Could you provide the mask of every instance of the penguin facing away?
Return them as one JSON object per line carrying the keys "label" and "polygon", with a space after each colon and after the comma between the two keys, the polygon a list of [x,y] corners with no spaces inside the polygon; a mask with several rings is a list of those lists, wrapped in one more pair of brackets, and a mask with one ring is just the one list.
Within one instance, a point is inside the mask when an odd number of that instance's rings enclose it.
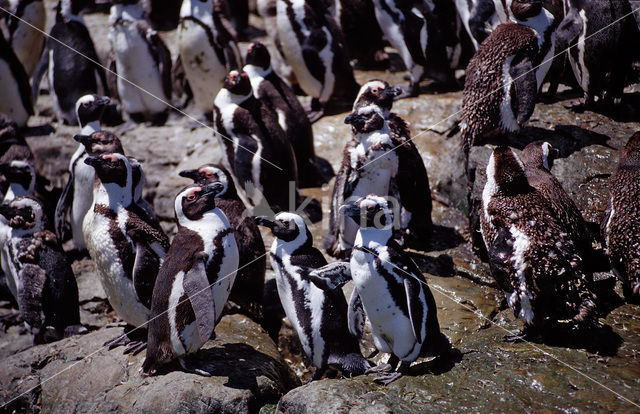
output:
{"label": "penguin facing away", "polygon": [[357,338],[348,332],[347,315],[347,303],[340,289],[330,289],[318,278],[309,277],[312,271],[328,264],[320,251],[313,247],[313,238],[301,216],[291,213],[283,212],[276,215],[274,220],[270,220],[265,217],[256,217],[257,223],[270,229],[276,237],[270,251],[270,260],[276,275],[277,290],[284,309],[296,332],[306,355],[316,368],[312,380],[319,379],[331,369],[339,369],[346,375],[361,375],[371,368],[371,364],[361,355]]}
{"label": "penguin facing away", "polygon": [[3,92],[3,96],[0,100],[0,113],[4,113],[8,116],[20,127],[25,127],[29,116],[34,114],[28,76],[22,64],[16,55],[0,29],[0,88]]}
{"label": "penguin facing away", "polygon": [[207,376],[211,375],[212,367],[198,368],[185,359],[186,355],[194,353],[212,336],[234,282],[239,260],[237,245],[230,225],[224,214],[215,204],[215,195],[225,187],[219,181],[203,187],[197,184],[190,185],[179,193],[175,201],[175,211],[179,228],[160,270],[154,289],[148,335],[148,351],[142,368],[145,374],[154,375],[160,366],[177,357],[185,370]]}
{"label": "penguin facing away", "polygon": [[42,31],[45,31],[46,15],[44,3],[42,0],[9,0],[9,10],[17,17],[8,16],[9,42],[16,55],[22,64],[28,76],[32,75],[35,69],[41,54],[44,42],[44,38],[42,34],[29,25],[31,25]]}

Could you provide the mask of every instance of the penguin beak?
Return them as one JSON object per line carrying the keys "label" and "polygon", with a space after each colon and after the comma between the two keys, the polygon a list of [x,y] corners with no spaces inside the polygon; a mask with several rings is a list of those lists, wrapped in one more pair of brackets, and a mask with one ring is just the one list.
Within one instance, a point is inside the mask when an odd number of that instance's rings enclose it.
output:
{"label": "penguin beak", "polygon": [[393,99],[402,94],[402,88],[401,88],[397,86],[391,86],[387,88],[383,92],[385,96],[386,97]]}
{"label": "penguin beak", "polygon": [[80,143],[86,147],[89,147],[91,144],[91,137],[87,135],[76,134],[73,138],[76,141]]}
{"label": "penguin beak", "polygon": [[99,157],[87,157],[86,159],[85,157],[84,163],[91,166],[95,168],[96,166],[101,164],[101,158]]}
{"label": "penguin beak", "polygon": [[344,122],[345,124],[349,124],[356,128],[357,130],[361,128],[364,125],[365,121],[362,115],[355,113],[351,113],[345,118]]}
{"label": "penguin beak", "polygon": [[179,176],[191,179],[195,182],[199,181],[199,174],[197,169],[193,169],[191,170],[185,170],[178,172]]}
{"label": "penguin beak", "polygon": [[268,219],[268,217],[264,216],[257,216],[253,218],[254,221],[257,225],[262,226],[268,228],[273,231],[277,224],[275,221]]}
{"label": "penguin beak", "polygon": [[354,202],[352,202],[341,206],[338,210],[340,214],[344,214],[347,217],[349,217],[355,221],[358,222],[361,214],[361,210],[359,206]]}
{"label": "penguin beak", "polygon": [[110,98],[106,97],[100,97],[94,100],[95,105],[100,106],[104,106],[108,105],[111,101],[110,102]]}
{"label": "penguin beak", "polygon": [[224,185],[218,182],[214,182],[203,187],[203,196],[207,197],[208,196],[214,196],[218,194],[224,189]]}

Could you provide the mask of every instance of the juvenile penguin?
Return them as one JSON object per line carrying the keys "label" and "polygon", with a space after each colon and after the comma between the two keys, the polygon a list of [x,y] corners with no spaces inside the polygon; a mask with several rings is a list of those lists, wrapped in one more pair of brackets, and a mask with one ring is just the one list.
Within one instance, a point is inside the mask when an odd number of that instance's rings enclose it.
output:
{"label": "juvenile penguin", "polygon": [[112,6],[109,17],[109,40],[115,59],[115,72],[119,75],[116,82],[118,95],[122,103],[123,110],[130,120],[138,123],[148,121],[159,126],[165,123],[168,115],[168,106],[171,99],[172,88],[171,77],[171,57],[170,52],[157,32],[151,29],[141,6],[132,0],[116,0]]}
{"label": "juvenile penguin", "polygon": [[211,121],[212,104],[217,94],[222,87],[226,76],[231,70],[241,68],[240,54],[234,38],[222,22],[218,4],[212,0],[184,0],[180,12],[180,22],[178,34],[178,50],[185,74],[193,95],[196,108],[206,116],[207,120]]}
{"label": "juvenile penguin", "polygon": [[321,117],[325,110],[331,110],[345,104],[351,105],[358,91],[359,87],[354,78],[352,69],[348,61],[341,32],[325,1],[321,0],[277,0],[277,23],[278,37],[283,55],[292,68],[303,91],[312,97],[312,104],[308,115],[312,122]]}
{"label": "juvenile penguin", "polygon": [[595,317],[595,297],[591,290],[591,275],[587,273],[579,250],[570,233],[553,209],[553,205],[543,195],[530,185],[522,162],[509,147],[497,147],[490,158],[487,167],[487,182],[483,190],[481,210],[481,233],[487,248],[492,275],[507,297],[507,302],[516,315],[524,322],[525,326],[521,334],[506,338],[512,340],[543,335],[546,329],[561,320],[570,319],[578,326],[584,326],[593,322]]}
{"label": "juvenile penguin", "polygon": [[629,301],[640,302],[640,176],[640,132],[636,132],[629,140],[621,152],[619,163],[616,169],[608,180],[609,196],[607,208],[601,224],[601,232],[604,239],[612,267],[615,273],[623,282],[625,296]]}
{"label": "juvenile penguin", "polygon": [[251,81],[254,96],[268,107],[272,108],[276,111],[278,122],[284,131],[293,148],[296,157],[300,188],[320,186],[326,182],[322,177],[318,168],[315,154],[312,128],[303,108],[291,87],[278,76],[272,69],[270,55],[265,45],[260,42],[255,42],[247,49],[246,62],[243,71],[248,74]]}
{"label": "juvenile penguin", "polygon": [[18,303],[21,316],[34,335],[34,344],[48,343],[87,330],[80,325],[78,290],[75,279],[65,255],[54,234],[47,229],[46,219],[41,202],[33,197],[18,197],[0,206],[0,214],[8,224],[8,231],[0,231],[1,261],[8,287]]}
{"label": "juvenile penguin", "polygon": [[[368,195],[343,206],[341,210],[349,219],[359,223],[359,228],[348,267],[342,266],[343,271],[338,279],[353,279],[354,287],[349,306],[349,330],[360,337],[364,330],[365,316],[369,319],[374,341],[377,351],[391,354],[387,364],[373,368],[370,372],[386,372],[375,378],[376,382],[388,384],[403,375],[414,361],[421,356],[439,356],[451,350],[448,338],[440,332],[435,301],[421,271],[413,261],[392,238],[393,214],[391,206],[383,197]],[[339,269],[330,265],[329,278],[333,278]],[[317,272],[314,276],[327,277],[326,268]]]}
{"label": "juvenile penguin", "polygon": [[154,375],[159,367],[177,357],[185,370],[209,376],[212,368],[206,369],[198,368],[185,359],[186,355],[195,353],[213,334],[235,280],[239,261],[238,250],[231,226],[225,215],[216,205],[215,196],[225,188],[222,183],[217,182],[204,186],[193,184],[182,190],[175,199],[175,212],[178,223],[178,232],[174,238],[158,276],[154,289],[148,333],[148,345],[147,354],[142,368],[144,373]]}
{"label": "juvenile penguin", "polygon": [[284,212],[277,215],[273,221],[263,217],[256,217],[257,223],[270,229],[275,237],[270,252],[271,265],[275,272],[278,293],[286,314],[296,331],[306,355],[317,369],[313,375],[313,379],[319,379],[330,369],[340,369],[346,375],[360,375],[365,373],[372,365],[361,355],[357,339],[349,333],[347,321],[347,304],[341,289],[332,290],[317,286],[314,278],[309,277],[310,272],[327,264],[321,252],[313,246],[313,238],[301,216],[292,213]]}
{"label": "juvenile penguin", "polygon": [[204,186],[215,183],[219,183],[223,186],[215,196],[216,207],[220,209],[228,219],[237,244],[239,255],[239,268],[233,288],[228,300],[239,306],[242,312],[260,322],[262,318],[262,310],[266,265],[265,248],[260,231],[252,219],[248,216],[246,207],[238,195],[230,174],[224,167],[213,164],[205,164],[194,170],[187,170],[179,172],[180,176],[190,178],[197,184]]}
{"label": "juvenile penguin", "polygon": [[[41,0],[8,0],[9,6],[9,10],[14,16],[8,16],[9,43],[25,69],[28,76],[32,75],[38,62],[44,43],[44,36],[32,27],[45,31],[46,16],[44,2]],[[0,15],[4,14],[0,11]]]}
{"label": "juvenile penguin", "polygon": [[[84,6],[84,0],[60,0],[57,5],[56,16],[56,22],[50,32],[33,77],[32,89],[33,97],[33,102],[36,102],[42,77],[48,72],[49,89],[53,99],[55,111],[58,121],[73,125],[77,125],[76,109],[75,105],[82,96],[89,94],[99,94],[108,95],[108,89],[104,72],[87,28],[82,19],[78,14]],[[73,50],[69,49],[66,45],[73,45]]]}
{"label": "juvenile penguin", "polygon": [[[127,158],[121,154],[106,154],[96,157],[87,157],[84,162],[95,169],[96,179],[94,190],[93,205],[86,214],[83,224],[84,236],[89,254],[95,263],[104,289],[110,304],[122,319],[130,325],[138,327],[147,322],[150,312],[152,293],[158,271],[163,261],[169,246],[168,238],[159,226],[155,226],[142,220],[137,207],[132,201],[132,175],[131,166]],[[110,348],[128,344],[127,352],[137,353],[146,347],[145,336],[139,341],[134,341],[126,334],[132,330],[128,327],[124,334],[106,343]]]}
{"label": "juvenile penguin", "polygon": [[25,127],[29,116],[34,114],[28,76],[22,64],[4,37],[1,29],[0,32],[0,88],[3,92],[0,101],[0,113],[4,113],[8,116],[20,127]]}
{"label": "juvenile penguin", "polygon": [[[330,229],[323,242],[325,248],[330,255],[338,257],[347,257],[354,243],[358,227],[353,221],[341,218],[339,214],[339,207],[350,200],[355,200],[369,194],[376,194],[386,198],[390,193],[392,182],[398,173],[399,163],[397,154],[393,151],[394,147],[391,137],[391,132],[380,107],[373,105],[357,109],[345,118],[345,122],[352,125],[353,138],[348,141],[344,150],[342,164],[335,183],[332,195],[330,223]],[[395,205],[396,210],[400,207]]]}

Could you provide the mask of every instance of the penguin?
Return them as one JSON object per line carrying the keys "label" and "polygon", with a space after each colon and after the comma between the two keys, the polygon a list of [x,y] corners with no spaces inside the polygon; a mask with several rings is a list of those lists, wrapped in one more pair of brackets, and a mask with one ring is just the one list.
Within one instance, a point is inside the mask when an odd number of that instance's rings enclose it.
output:
{"label": "penguin", "polygon": [[236,33],[238,38],[246,41],[248,36],[249,22],[249,0],[222,0],[221,4],[226,15],[233,27]]}
{"label": "penguin", "polygon": [[434,14],[435,7],[433,3],[422,0],[373,0],[374,8],[377,21],[387,40],[398,52],[409,72],[410,82],[409,86],[403,86],[403,93],[399,98],[419,95],[419,82],[425,75],[446,86],[455,84],[455,78],[453,70],[449,64],[444,43],[444,36],[440,33],[437,18]]}
{"label": "penguin", "polygon": [[266,265],[265,248],[261,234],[255,223],[248,215],[246,207],[238,195],[230,173],[224,167],[214,164],[205,164],[193,170],[186,170],[179,172],[180,176],[192,179],[194,183],[204,186],[214,183],[219,183],[223,186],[216,195],[215,205],[225,214],[233,231],[239,252],[239,268],[234,285],[229,298],[229,302],[233,302],[241,311],[260,323],[263,317],[262,311]]}
{"label": "penguin", "polygon": [[[325,248],[330,255],[341,258],[348,256],[356,237],[357,227],[352,221],[340,219],[339,209],[344,203],[373,193],[383,197],[389,196],[392,188],[392,182],[398,173],[399,165],[398,155],[394,151],[394,147],[391,137],[391,132],[380,107],[373,105],[368,105],[357,109],[345,118],[345,123],[352,125],[353,138],[347,142],[343,154],[343,161],[334,186],[331,204],[330,229],[323,242]],[[399,208],[396,202],[395,209]]]}
{"label": "penguin", "polygon": [[[88,30],[82,18],[78,14],[84,6],[84,0],[59,0],[56,10],[56,22],[51,29],[33,77],[32,88],[33,102],[36,102],[39,92],[39,85],[44,74],[48,73],[49,89],[53,99],[56,116],[58,121],[71,125],[77,125],[75,106],[79,98],[88,94],[109,94],[105,75]],[[73,45],[73,50],[69,49],[66,45]]]}
{"label": "penguin", "polygon": [[640,176],[640,131],[632,135],[621,152],[618,166],[609,178],[607,183],[609,192],[607,207],[600,226],[606,249],[613,271],[623,281],[623,291],[628,301],[640,304],[640,252],[638,248],[640,242],[640,188],[638,184]]}
{"label": "penguin", "polygon": [[264,44],[260,42],[255,42],[248,47],[246,58],[246,63],[243,70],[250,78],[254,96],[268,107],[275,109],[279,125],[284,131],[295,153],[300,188],[319,187],[326,182],[319,170],[314,149],[313,133],[310,122],[306,116],[303,108],[291,87],[274,72],[271,66],[269,52]]}
{"label": "penguin", "polygon": [[355,61],[354,67],[362,69],[387,69],[389,64],[388,60],[388,56],[384,51],[385,44],[383,40],[383,34],[377,22],[374,10],[373,2],[369,0],[335,0],[335,10],[334,15],[336,20],[339,24],[344,38],[346,49],[348,53],[349,59]]}
{"label": "penguin", "polygon": [[44,31],[45,29],[46,16],[44,2],[41,0],[8,0],[9,6],[9,10],[14,16],[8,15],[9,42],[16,55],[22,64],[26,72],[29,77],[33,74],[41,54],[44,42],[44,36],[37,30]]}
{"label": "penguin", "polygon": [[498,26],[482,44],[471,60],[467,69],[462,104],[462,112],[460,125],[462,146],[467,160],[470,149],[473,145],[483,144],[482,139],[490,134],[515,133],[528,121],[534,110],[537,97],[537,81],[534,63],[539,50],[535,31],[528,27],[514,23],[505,23]]}
{"label": "penguin", "polygon": [[0,231],[1,259],[2,267],[9,289],[18,303],[21,316],[34,336],[34,344],[49,343],[74,334],[86,332],[86,328],[80,324],[78,289],[74,275],[63,251],[54,234],[47,229],[46,217],[41,202],[32,196],[15,197],[11,202],[0,205],[0,214],[6,221],[9,231]]}
{"label": "penguin", "polygon": [[571,232],[558,217],[551,202],[529,184],[524,164],[509,147],[497,147],[492,153],[487,166],[487,182],[483,190],[480,216],[482,237],[487,248],[492,275],[507,298],[507,302],[514,314],[524,322],[524,329],[519,334],[507,336],[507,340],[533,339],[543,335],[561,320],[570,320],[575,327],[587,327],[594,323],[596,316],[595,296],[592,290],[592,279],[584,265],[579,249],[573,239]]}
{"label": "penguin", "polygon": [[278,37],[284,57],[291,66],[298,82],[303,91],[312,98],[312,103],[307,112],[312,123],[320,118],[326,110],[330,112],[340,108],[346,104],[351,105],[358,91],[359,87],[353,75],[353,71],[347,59],[343,38],[337,23],[323,0],[277,0],[277,23]]}
{"label": "penguin", "polygon": [[163,125],[166,121],[172,93],[171,70],[172,65],[170,52],[157,32],[151,29],[141,5],[133,0],[116,0],[111,7],[109,18],[110,29],[108,37],[114,57],[115,72],[118,76],[116,82],[118,95],[122,103],[123,110],[129,120],[138,123],[148,121],[155,125]]}
{"label": "penguin", "polygon": [[203,186],[193,184],[181,190],[175,200],[175,212],[178,224],[178,230],[160,270],[154,287],[148,333],[148,349],[142,368],[144,374],[153,375],[164,364],[177,357],[185,370],[207,376],[211,375],[212,366],[204,369],[195,367],[185,357],[196,352],[213,334],[235,280],[239,261],[238,250],[231,226],[225,215],[216,205],[215,196],[225,188],[219,181]]}
{"label": "penguin", "polygon": [[312,274],[316,277],[332,280],[331,286],[338,286],[348,280],[353,280],[354,288],[350,301],[348,315],[350,332],[361,338],[366,317],[369,320],[376,350],[391,354],[388,363],[369,370],[369,373],[382,373],[373,380],[386,385],[406,373],[412,362],[421,356],[439,356],[448,353],[451,347],[448,338],[440,332],[435,301],[421,271],[413,261],[394,240],[392,228],[395,219],[392,206],[384,197],[368,195],[341,206],[341,212],[350,220],[360,224],[348,266],[332,264]]}
{"label": "penguin", "polygon": [[354,104],[354,110],[374,104],[380,108],[391,132],[390,136],[394,150],[398,157],[398,172],[392,180],[392,189],[390,193],[400,201],[400,232],[395,237],[404,245],[405,239],[408,244],[424,248],[428,242],[433,225],[431,217],[432,205],[429,181],[427,171],[422,158],[411,138],[409,128],[406,122],[395,113],[391,112],[394,98],[403,93],[399,87],[393,87],[383,80],[372,79],[362,86]]}
{"label": "penguin", "polygon": [[[69,175],[68,180],[59,198],[56,206],[54,223],[57,239],[65,240],[65,232],[68,214],[74,246],[79,251],[83,251],[86,247],[82,230],[82,223],[85,215],[91,206],[93,201],[94,169],[83,162],[87,155],[84,145],[80,144],[69,161]],[[76,103],[76,116],[81,129],[81,133],[88,135],[100,129],[101,120],[106,108],[110,101],[108,97],[102,97],[95,94],[81,96]]]}
{"label": "penguin", "polygon": [[31,95],[30,97],[29,79],[22,64],[16,55],[0,29],[0,88],[3,92],[2,100],[0,98],[0,113],[3,113],[10,117],[19,127],[25,127],[30,116],[34,114]]}
{"label": "penguin", "polygon": [[463,24],[469,36],[475,51],[479,46],[489,35],[491,31],[501,23],[496,12],[496,6],[494,0],[455,0],[456,9],[459,17]]}
{"label": "penguin", "polygon": [[[18,128],[17,124],[4,114],[0,114],[0,164],[9,164],[15,161],[23,161],[35,167],[35,160],[32,152]],[[9,188],[9,184],[4,178],[0,177],[0,194],[5,194]]]}
{"label": "penguin", "polygon": [[168,238],[159,226],[155,226],[142,220],[139,207],[132,201],[132,175],[131,166],[127,157],[121,154],[104,154],[97,157],[88,157],[83,161],[94,168],[96,177],[94,188],[93,204],[85,216],[83,223],[83,232],[88,251],[96,266],[102,284],[110,304],[122,319],[131,326],[125,329],[125,334],[105,343],[110,349],[122,345],[128,345],[126,352],[137,353],[146,347],[146,334],[138,340],[134,339],[132,326],[139,328],[148,321],[154,285],[158,271],[162,264],[169,245]]}
{"label": "penguin", "polygon": [[8,163],[0,163],[0,174],[4,176],[5,180],[9,185],[2,202],[6,203],[18,197],[33,195],[35,194],[36,180],[36,173],[34,165],[26,161],[15,160]]}
{"label": "penguin", "polygon": [[271,265],[275,272],[278,293],[285,312],[296,332],[306,355],[316,368],[311,380],[318,380],[331,369],[339,369],[347,376],[357,376],[365,373],[372,366],[361,354],[357,339],[348,331],[347,314],[347,304],[341,289],[333,290],[317,286],[313,278],[309,277],[310,272],[328,264],[320,251],[313,247],[313,238],[304,221],[299,215],[287,212],[276,214],[275,220],[270,220],[265,217],[257,217],[256,221],[259,225],[269,228],[275,237],[269,253]]}
{"label": "penguin", "polygon": [[179,13],[183,0],[141,0],[142,7],[149,18],[151,25],[154,30],[165,31],[169,31],[175,29],[179,23]]}

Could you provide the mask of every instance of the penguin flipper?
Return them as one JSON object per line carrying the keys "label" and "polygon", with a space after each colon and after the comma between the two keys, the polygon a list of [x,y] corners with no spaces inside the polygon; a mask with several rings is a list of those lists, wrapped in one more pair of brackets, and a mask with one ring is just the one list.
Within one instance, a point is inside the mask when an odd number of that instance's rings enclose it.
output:
{"label": "penguin flipper", "polygon": [[[161,75],[163,91],[167,99],[171,99],[172,93],[172,82],[171,77],[172,61],[170,52],[158,33],[146,25],[146,23],[139,22],[138,24],[141,25],[146,26],[146,38],[149,43],[150,50],[157,64]],[[140,30],[145,27],[138,29]]]}
{"label": "penguin flipper", "polygon": [[351,334],[359,340],[363,335],[365,322],[365,315],[361,299],[357,290],[354,286],[349,302],[348,309],[348,327]]}
{"label": "penguin flipper", "polygon": [[350,264],[347,262],[334,262],[315,270],[311,271],[308,276],[312,283],[313,283],[319,288],[325,290],[333,290],[341,287],[353,278],[351,278]]}
{"label": "penguin flipper", "polygon": [[[322,38],[318,31],[313,31],[302,47],[302,56],[305,64],[312,76],[320,82],[324,84],[325,72],[327,70],[331,70],[331,68],[325,68],[324,63],[320,57],[318,51],[322,49],[326,43],[326,38]],[[318,44],[323,44],[318,48]]]}
{"label": "penguin flipper", "polygon": [[25,264],[17,276],[21,282],[21,286],[18,291],[18,295],[17,299],[19,306],[21,315],[24,321],[32,328],[41,328],[44,321],[43,314],[43,292],[47,277],[44,269],[34,264]]}
{"label": "penguin flipper", "polygon": [[106,83],[110,93],[111,97],[117,99],[115,100],[120,100],[119,94],[117,86],[117,66],[115,56],[113,50],[111,50],[108,55],[107,59],[107,63],[106,67],[108,68],[106,75]]}
{"label": "penguin flipper", "polygon": [[71,172],[66,185],[57,203],[55,211],[55,219],[54,224],[56,237],[61,243],[65,240],[65,236],[67,232],[66,222],[66,218],[71,206],[71,197],[74,191],[74,175],[72,170]]}
{"label": "penguin flipper", "polygon": [[183,288],[189,299],[196,318],[196,324],[200,337],[204,343],[211,337],[215,327],[216,317],[214,300],[206,273],[205,263],[202,258],[197,256],[194,261],[190,269],[186,272],[183,282]]}
{"label": "penguin flipper", "polygon": [[150,309],[153,289],[157,272],[160,267],[160,260],[154,251],[146,244],[138,242],[136,245],[136,251],[135,260],[133,268],[133,281],[136,293],[140,302]]}
{"label": "penguin flipper", "polygon": [[47,42],[45,42],[45,45],[33,75],[32,84],[32,101],[34,104],[37,100],[39,93],[39,89],[42,78],[48,71],[49,55],[49,48]]}
{"label": "penguin flipper", "polygon": [[511,266],[509,260],[513,253],[513,237],[507,228],[501,228],[493,242],[488,248],[489,263],[491,272],[500,289],[506,292],[514,291],[515,287],[511,280],[512,267]]}
{"label": "penguin flipper", "polygon": [[578,37],[583,31],[583,22],[578,14],[578,10],[571,6],[571,8],[559,25],[555,32],[556,39],[555,50],[566,50],[571,44],[575,42]]}
{"label": "penguin flipper", "polygon": [[423,321],[425,309],[421,305],[420,294],[422,290],[421,283],[411,277],[407,277],[403,280],[405,291],[409,317],[411,321],[414,335],[417,343],[422,344],[424,333],[424,325]]}
{"label": "penguin flipper", "polygon": [[511,103],[514,115],[519,125],[522,126],[527,122],[533,113],[535,107],[537,95],[537,80],[533,62],[528,56],[522,56],[514,59],[510,69],[510,74],[513,81],[510,87],[512,91],[511,96],[516,98],[511,100]]}

